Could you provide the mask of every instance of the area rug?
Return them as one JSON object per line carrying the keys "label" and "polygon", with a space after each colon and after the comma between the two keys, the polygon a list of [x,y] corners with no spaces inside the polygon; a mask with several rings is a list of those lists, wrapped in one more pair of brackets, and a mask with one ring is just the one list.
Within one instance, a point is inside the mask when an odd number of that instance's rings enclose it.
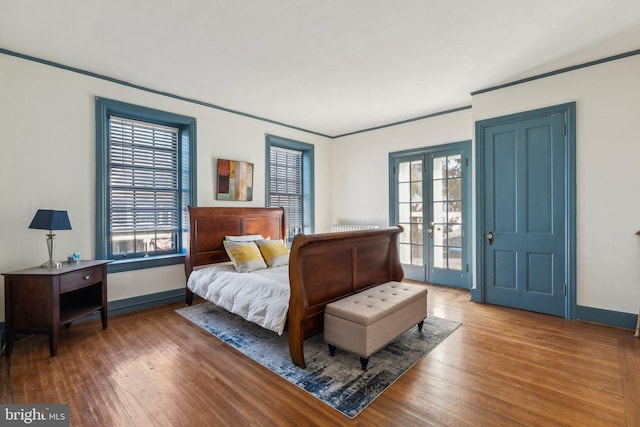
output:
{"label": "area rug", "polygon": [[460,323],[432,316],[425,319],[422,332],[413,327],[382,349],[370,356],[367,371],[362,371],[360,361],[357,355],[337,349],[335,357],[331,357],[320,333],[304,341],[304,351],[307,368],[303,369],[294,365],[290,358],[286,332],[281,336],[251,323],[208,302],[192,306],[176,309],[178,313],[233,347],[260,364],[334,408],[352,420],[387,388],[456,329]]}

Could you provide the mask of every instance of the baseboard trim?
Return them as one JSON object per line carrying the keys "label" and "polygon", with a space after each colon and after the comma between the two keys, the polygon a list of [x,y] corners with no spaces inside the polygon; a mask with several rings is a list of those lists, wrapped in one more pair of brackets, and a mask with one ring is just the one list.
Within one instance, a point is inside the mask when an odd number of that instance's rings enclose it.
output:
{"label": "baseboard trim", "polygon": [[110,317],[119,315],[148,309],[185,300],[185,288],[178,289],[151,294],[114,301],[108,303],[108,313]]}
{"label": "baseboard trim", "polygon": [[576,320],[591,322],[611,326],[619,327],[632,330],[635,330],[637,321],[637,315],[628,313],[619,312],[591,307],[581,306],[577,305],[576,308]]}
{"label": "baseboard trim", "polygon": [[[173,290],[108,302],[108,316],[110,317],[144,310],[185,300],[185,288]],[[637,322],[637,315],[633,314],[582,306],[576,306],[576,320],[589,322],[635,330]],[[0,343],[4,343],[5,339],[5,321],[0,322]],[[90,320],[99,318],[99,314],[97,313],[80,320]]]}
{"label": "baseboard trim", "polygon": [[[116,316],[120,315],[149,309],[181,301],[185,301],[186,288],[181,288],[173,290],[160,292],[146,295],[108,302],[108,317]],[[76,321],[81,322],[90,320],[99,319],[101,315],[97,312]],[[3,320],[0,324],[0,342],[5,342],[5,323]]]}
{"label": "baseboard trim", "polygon": [[[141,311],[181,301],[185,301],[186,288],[178,289],[151,294],[108,302],[108,317],[116,316],[129,313]],[[100,315],[97,311],[96,313],[78,320],[76,322],[88,321],[89,320],[99,319]]]}

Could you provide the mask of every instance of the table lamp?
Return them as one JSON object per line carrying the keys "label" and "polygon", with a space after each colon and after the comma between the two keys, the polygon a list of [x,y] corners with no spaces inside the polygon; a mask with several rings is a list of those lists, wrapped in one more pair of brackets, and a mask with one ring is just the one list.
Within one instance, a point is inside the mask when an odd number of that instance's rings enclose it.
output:
{"label": "table lamp", "polygon": [[62,264],[59,262],[53,260],[55,236],[53,233],[54,230],[71,230],[71,227],[67,211],[47,210],[39,209],[36,213],[29,227],[31,229],[38,229],[49,230],[46,241],[50,260],[41,265],[42,268],[60,268]]}

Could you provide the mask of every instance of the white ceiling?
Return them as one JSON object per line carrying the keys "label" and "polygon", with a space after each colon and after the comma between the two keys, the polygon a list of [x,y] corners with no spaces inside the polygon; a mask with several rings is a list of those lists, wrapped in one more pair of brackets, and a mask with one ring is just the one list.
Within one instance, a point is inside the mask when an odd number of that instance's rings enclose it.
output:
{"label": "white ceiling", "polygon": [[534,75],[640,49],[640,0],[235,0],[0,0],[0,48],[131,83],[331,136],[335,136],[470,105],[471,92]]}

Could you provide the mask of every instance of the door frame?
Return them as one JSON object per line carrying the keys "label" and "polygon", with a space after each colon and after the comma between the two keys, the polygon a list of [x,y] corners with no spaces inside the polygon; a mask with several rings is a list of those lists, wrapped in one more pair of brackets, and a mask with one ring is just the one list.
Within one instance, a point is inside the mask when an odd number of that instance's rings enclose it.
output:
{"label": "door frame", "polygon": [[[462,286],[458,285],[443,285],[465,289],[471,289],[473,282],[473,223],[472,218],[473,202],[472,183],[473,179],[472,142],[470,139],[461,141],[430,146],[394,152],[389,152],[389,225],[394,225],[394,219],[397,219],[397,212],[398,196],[397,192],[394,188],[396,184],[396,175],[393,171],[395,166],[395,162],[404,158],[419,156],[423,156],[423,169],[426,165],[426,159],[430,156],[444,151],[455,150],[466,151],[468,160],[466,167],[465,178],[466,188],[464,188],[462,197],[465,202],[465,207],[463,220],[464,228],[463,252],[465,255],[464,263],[468,266],[466,283]],[[428,253],[427,245],[423,245],[423,261],[427,261]],[[423,266],[425,280],[429,279],[428,264]],[[425,182],[430,180],[423,180],[423,195],[425,190]]]}
{"label": "door frame", "polygon": [[564,118],[565,156],[565,196],[564,223],[566,232],[564,249],[565,261],[565,319],[575,320],[576,305],[576,102],[567,103],[493,118],[476,121],[475,126],[475,185],[476,219],[475,224],[476,234],[475,243],[476,251],[475,286],[471,291],[471,300],[478,302],[486,303],[486,294],[484,278],[484,233],[484,189],[485,167],[484,150],[486,142],[484,138],[484,131],[487,127],[545,116],[562,114]]}

